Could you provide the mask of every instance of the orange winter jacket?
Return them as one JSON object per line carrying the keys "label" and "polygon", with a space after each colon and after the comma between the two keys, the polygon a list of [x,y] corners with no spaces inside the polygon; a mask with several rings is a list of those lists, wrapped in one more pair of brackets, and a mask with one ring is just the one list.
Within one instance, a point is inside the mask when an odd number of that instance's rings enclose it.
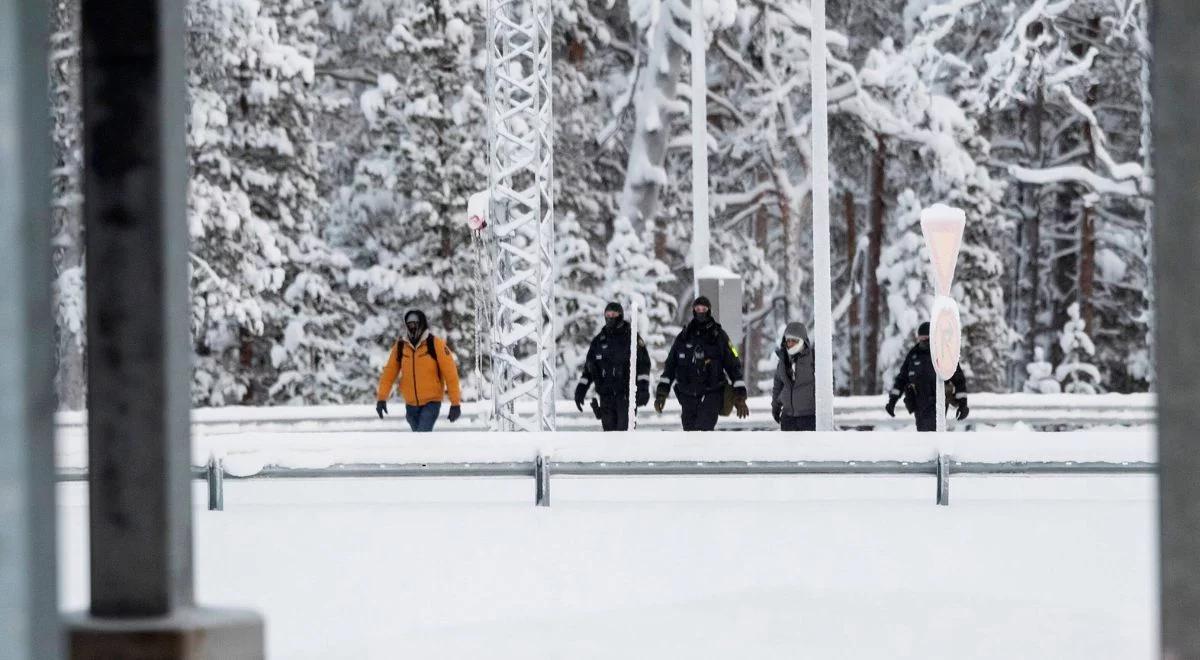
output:
{"label": "orange winter jacket", "polygon": [[390,396],[397,379],[402,397],[408,406],[421,406],[429,403],[442,402],[448,389],[451,405],[461,405],[461,395],[456,363],[444,340],[437,337],[432,338],[436,355],[430,355],[428,349],[428,330],[414,346],[405,338],[395,343],[381,375],[377,391],[377,401],[386,401]]}

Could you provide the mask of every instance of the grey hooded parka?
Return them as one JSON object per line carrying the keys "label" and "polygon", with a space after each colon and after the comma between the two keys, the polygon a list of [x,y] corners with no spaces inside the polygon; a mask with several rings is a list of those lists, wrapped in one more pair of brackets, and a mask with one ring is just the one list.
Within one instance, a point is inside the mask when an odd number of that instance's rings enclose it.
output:
{"label": "grey hooded parka", "polygon": [[773,406],[782,406],[782,417],[802,417],[815,415],[815,365],[813,349],[809,341],[805,326],[797,322],[788,323],[784,337],[799,337],[803,343],[801,351],[795,356],[788,355],[786,343],[782,343],[776,353],[779,359],[775,372],[772,399]]}

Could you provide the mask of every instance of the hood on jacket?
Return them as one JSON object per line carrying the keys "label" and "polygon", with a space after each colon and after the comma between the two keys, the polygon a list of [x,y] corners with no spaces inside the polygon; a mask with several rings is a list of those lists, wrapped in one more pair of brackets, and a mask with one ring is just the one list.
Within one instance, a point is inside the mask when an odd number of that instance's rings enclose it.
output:
{"label": "hood on jacket", "polygon": [[[806,354],[810,348],[810,343],[806,328],[803,323],[795,322],[791,322],[786,326],[783,338],[781,341],[778,352],[783,356],[794,356]],[[801,342],[794,353],[790,352],[785,341],[790,338],[799,339]]]}
{"label": "hood on jacket", "polygon": [[[608,303],[605,308],[604,312],[605,328],[611,330],[615,329],[624,322],[623,307],[619,302],[614,301]],[[610,313],[615,313],[617,316],[613,318],[608,317]]]}
{"label": "hood on jacket", "polygon": [[[416,309],[405,312],[403,319],[405,328],[404,337],[409,343],[414,345],[419,344],[426,334],[429,328],[427,318],[423,311]],[[413,333],[409,332],[407,325],[411,319],[415,319],[419,328],[416,333],[416,340],[414,341]]]}
{"label": "hood on jacket", "polygon": [[784,339],[791,338],[799,339],[807,343],[808,341],[808,336],[806,326],[799,322],[791,322],[787,324],[784,333]]}
{"label": "hood on jacket", "polygon": [[[692,302],[693,319],[693,323],[697,323],[701,325],[708,325],[714,322],[714,317],[711,303],[706,296],[699,296]],[[700,313],[695,312],[695,308],[702,305],[707,311]]]}

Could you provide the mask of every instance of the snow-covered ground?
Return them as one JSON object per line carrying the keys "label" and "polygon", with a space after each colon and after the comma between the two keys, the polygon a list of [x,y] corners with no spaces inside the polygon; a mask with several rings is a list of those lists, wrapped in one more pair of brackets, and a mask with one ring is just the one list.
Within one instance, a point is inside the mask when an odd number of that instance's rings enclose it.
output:
{"label": "snow-covered ground", "polygon": [[[1149,477],[955,477],[952,507],[934,506],[930,477],[555,478],[553,508],[532,507],[530,479],[228,481],[225,512],[204,512],[200,483],[196,492],[197,586],[202,603],[253,607],[266,615],[270,657],[275,660],[585,658],[709,658],[1136,659],[1156,656],[1155,482]],[[75,483],[60,486],[63,603],[70,610],[86,605],[86,489]]]}

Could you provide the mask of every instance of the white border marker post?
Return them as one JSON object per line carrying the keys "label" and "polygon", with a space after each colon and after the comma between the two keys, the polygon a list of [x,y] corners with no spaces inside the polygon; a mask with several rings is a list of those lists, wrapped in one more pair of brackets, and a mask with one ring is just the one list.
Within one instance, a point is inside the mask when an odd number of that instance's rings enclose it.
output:
{"label": "white border marker post", "polygon": [[811,0],[811,36],[810,71],[812,83],[812,131],[814,317],[816,388],[816,431],[833,431],[832,303],[829,198],[828,96],[826,63],[825,0]]}
{"label": "white border marker post", "polygon": [[[693,186],[693,270],[697,274],[710,264],[709,191],[706,60],[707,28],[703,10],[704,0],[691,0],[691,115]],[[694,285],[698,292],[698,274]]]}
{"label": "white border marker post", "polygon": [[921,211],[921,226],[931,260],[936,295],[931,310],[930,353],[939,382],[936,387],[937,432],[946,431],[945,381],[952,378],[959,364],[961,344],[961,322],[957,304],[950,296],[951,289],[965,226],[965,211],[942,204],[936,204]]}
{"label": "white border marker post", "polygon": [[630,349],[628,404],[628,421],[627,430],[631,431],[636,430],[636,402],[637,356],[638,352],[637,340],[639,332],[638,320],[639,312],[638,298],[631,299],[629,321],[631,334]]}

